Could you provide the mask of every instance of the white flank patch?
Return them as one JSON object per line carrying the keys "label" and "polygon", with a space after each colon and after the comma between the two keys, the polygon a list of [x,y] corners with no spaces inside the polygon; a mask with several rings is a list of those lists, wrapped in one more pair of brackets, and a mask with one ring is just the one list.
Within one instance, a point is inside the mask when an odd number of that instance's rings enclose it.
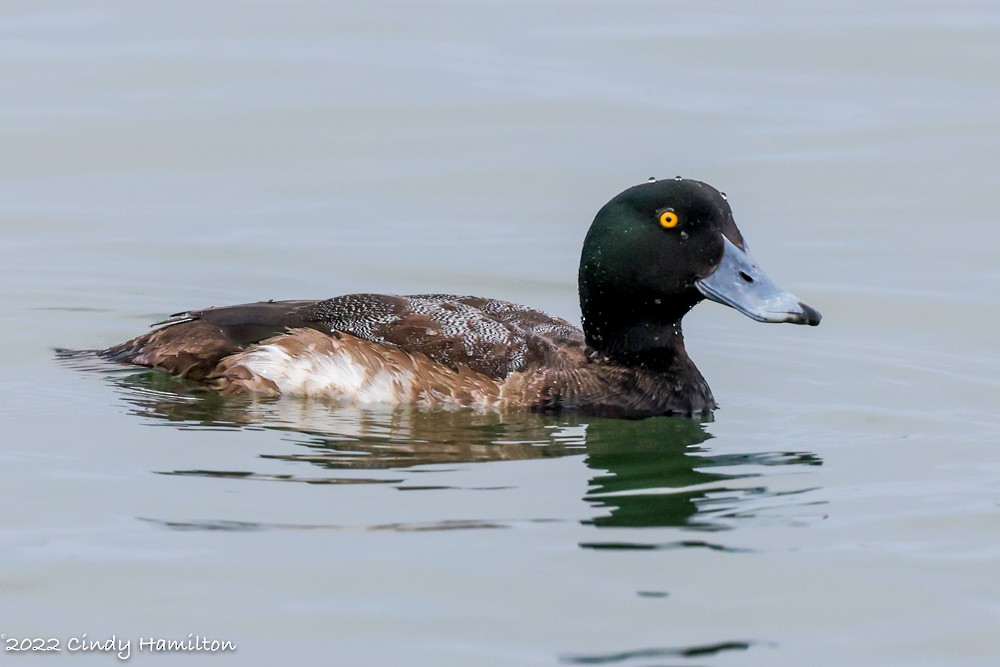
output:
{"label": "white flank patch", "polygon": [[282,394],[331,398],[361,403],[397,403],[410,401],[413,373],[405,370],[393,373],[385,370],[376,371],[360,363],[341,348],[329,353],[316,353],[311,347],[301,357],[294,357],[278,344],[266,344],[246,354],[240,364],[254,374],[273,381]]}

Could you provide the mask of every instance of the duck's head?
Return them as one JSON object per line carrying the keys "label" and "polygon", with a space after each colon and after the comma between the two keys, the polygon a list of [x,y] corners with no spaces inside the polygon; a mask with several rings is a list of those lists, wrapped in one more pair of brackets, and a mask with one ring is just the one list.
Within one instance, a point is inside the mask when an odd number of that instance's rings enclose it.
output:
{"label": "duck's head", "polygon": [[818,325],[821,314],[772,282],[751,257],[724,195],[706,183],[679,178],[645,183],[629,188],[611,200],[598,213],[584,242],[579,277],[579,284],[584,328],[589,346],[607,352],[635,352],[667,346],[671,334],[679,338],[681,317],[704,297],[727,305],[758,321]]}

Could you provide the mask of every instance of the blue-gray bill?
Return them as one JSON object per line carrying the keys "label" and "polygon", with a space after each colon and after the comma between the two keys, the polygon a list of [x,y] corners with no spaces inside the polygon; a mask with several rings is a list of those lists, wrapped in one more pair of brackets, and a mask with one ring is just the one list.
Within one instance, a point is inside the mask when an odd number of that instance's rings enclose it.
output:
{"label": "blue-gray bill", "polygon": [[818,311],[802,302],[794,295],[778,287],[758,266],[748,251],[739,248],[727,238],[723,237],[725,248],[723,257],[717,269],[710,275],[696,282],[697,289],[707,298],[731,307],[759,322],[805,324],[814,326],[820,323],[821,315]]}

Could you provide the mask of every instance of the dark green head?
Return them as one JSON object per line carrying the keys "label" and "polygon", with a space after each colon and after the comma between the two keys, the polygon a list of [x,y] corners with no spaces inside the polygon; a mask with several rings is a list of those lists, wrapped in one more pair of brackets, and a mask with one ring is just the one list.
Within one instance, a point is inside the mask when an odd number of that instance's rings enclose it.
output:
{"label": "dark green head", "polygon": [[628,189],[611,200],[598,213],[584,242],[579,275],[579,285],[584,328],[589,346],[612,354],[638,352],[680,344],[680,321],[684,314],[705,297],[726,304],[759,321],[818,325],[821,315],[772,283],[751,258],[725,197],[709,184],[679,178],[645,183]]}

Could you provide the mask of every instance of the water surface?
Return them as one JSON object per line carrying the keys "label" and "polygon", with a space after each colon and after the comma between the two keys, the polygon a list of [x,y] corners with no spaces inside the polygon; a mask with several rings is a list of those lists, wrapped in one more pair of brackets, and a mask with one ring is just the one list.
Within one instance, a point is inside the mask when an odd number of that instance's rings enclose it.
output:
{"label": "water surface", "polygon": [[[298,3],[7,3],[0,11],[0,218],[4,284],[0,560],[0,631],[8,637],[129,639],[134,663],[189,664],[191,655],[138,653],[139,639],[205,637],[235,642],[237,651],[203,658],[213,664],[474,665],[995,665],[1000,654],[1000,366],[995,343],[1000,301],[1000,242],[993,195],[1000,171],[1000,12],[994,2],[887,2],[875,3],[450,2]],[[154,373],[56,362],[54,349],[110,346],[179,309],[273,298],[318,298],[355,291],[472,293],[511,299],[578,321],[574,276],[585,228],[604,201],[631,184],[681,173],[724,189],[755,255],[772,277],[824,313],[820,328],[761,326],[713,303],[700,306],[685,321],[689,349],[723,406],[710,421],[485,415],[222,398]],[[63,651],[57,657],[5,653],[9,663],[110,664],[113,655]]]}

